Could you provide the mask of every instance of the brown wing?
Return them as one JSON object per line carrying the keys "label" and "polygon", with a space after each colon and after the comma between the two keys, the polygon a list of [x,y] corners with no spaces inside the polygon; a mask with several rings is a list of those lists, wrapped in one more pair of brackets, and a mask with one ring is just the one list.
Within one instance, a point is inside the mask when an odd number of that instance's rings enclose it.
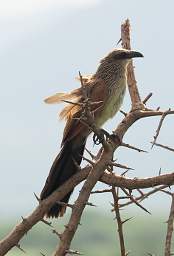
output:
{"label": "brown wing", "polygon": [[[69,93],[57,93],[53,95],[48,97],[44,100],[46,102],[44,103],[51,104],[60,103],[64,100],[78,100],[81,95],[81,88],[79,88],[74,90]],[[92,78],[92,75],[87,75],[82,77],[82,80],[85,85],[88,85],[90,82]],[[75,78],[79,81],[80,81],[80,78],[79,77]]]}
{"label": "brown wing", "polygon": [[[88,133],[88,128],[83,123],[78,120],[74,119],[76,118],[80,118],[81,114],[81,110],[80,106],[72,105],[74,106],[67,106],[66,113],[67,122],[65,127],[64,132],[62,143],[63,144],[68,140],[70,140],[75,137],[80,135],[82,133]],[[94,120],[96,115],[100,114],[101,111],[108,96],[108,91],[106,86],[103,80],[96,80],[92,79],[88,84],[88,94],[91,99],[92,102],[100,102],[100,106],[99,104],[94,104],[91,106],[91,110],[94,114]],[[80,98],[78,102],[82,102],[82,93]],[[62,110],[65,111],[65,110],[66,109]]]}

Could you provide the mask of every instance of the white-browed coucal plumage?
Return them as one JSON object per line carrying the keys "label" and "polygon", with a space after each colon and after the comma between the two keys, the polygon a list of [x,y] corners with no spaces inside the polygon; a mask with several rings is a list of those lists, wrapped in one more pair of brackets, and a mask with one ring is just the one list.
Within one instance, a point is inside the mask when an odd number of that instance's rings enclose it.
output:
{"label": "white-browed coucal plumage", "polygon": [[[97,105],[93,104],[91,110],[94,114],[94,119],[97,126],[100,127],[110,118],[114,116],[120,108],[125,94],[127,77],[126,75],[127,69],[130,59],[137,57],[144,57],[140,52],[123,49],[115,49],[102,59],[97,69],[96,73],[90,76],[83,77],[83,83],[87,88],[88,95],[92,102],[103,102],[99,109]],[[44,187],[40,195],[41,201],[47,197],[54,191],[74,174],[76,173],[77,169],[76,163],[80,165],[86,142],[86,140],[90,132],[89,128],[77,119],[80,118],[82,110],[79,105],[68,104],[60,113],[60,117],[66,120],[66,124],[61,145],[62,147],[60,152],[54,161]],[[51,104],[56,103],[60,103],[64,100],[69,100],[75,102],[83,102],[83,98],[82,87],[76,89],[69,93],[58,93],[47,98],[44,102]],[[56,217],[61,216],[64,214],[66,207],[57,203],[55,203],[46,214],[47,217]],[[72,192],[71,190],[61,201],[67,203]]]}

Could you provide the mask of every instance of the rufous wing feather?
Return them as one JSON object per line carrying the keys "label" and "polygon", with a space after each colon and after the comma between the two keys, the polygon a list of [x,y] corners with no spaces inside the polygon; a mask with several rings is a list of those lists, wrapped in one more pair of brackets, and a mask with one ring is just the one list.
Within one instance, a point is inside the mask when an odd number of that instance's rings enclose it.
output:
{"label": "rufous wing feather", "polygon": [[44,102],[48,104],[53,104],[62,102],[62,100],[69,98],[69,96],[68,98],[69,94],[63,93],[57,93],[53,95],[48,97],[49,98],[44,99]]}

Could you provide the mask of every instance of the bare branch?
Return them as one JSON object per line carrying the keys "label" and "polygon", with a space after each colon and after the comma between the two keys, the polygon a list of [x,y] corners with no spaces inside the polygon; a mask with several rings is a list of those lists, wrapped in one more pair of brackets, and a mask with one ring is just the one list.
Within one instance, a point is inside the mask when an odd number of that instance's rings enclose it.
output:
{"label": "bare branch", "polygon": [[139,152],[142,152],[147,153],[147,151],[145,151],[136,147],[126,143],[124,143],[122,141],[121,146],[129,148],[135,150]]}
{"label": "bare branch", "polygon": [[156,143],[150,142],[154,144],[153,145],[166,149],[170,151],[174,152],[174,148],[172,148],[168,146],[158,143],[154,142]]}
{"label": "bare branch", "polygon": [[91,194],[104,193],[111,192],[113,190],[109,189],[104,189],[106,190],[100,190],[92,191]]}
{"label": "bare branch", "polygon": [[[146,193],[143,193],[141,190],[141,196],[135,198],[136,201],[140,201],[140,202],[146,199],[151,195],[154,194],[159,191],[164,191],[162,190],[168,187],[168,185],[163,185],[161,186],[156,188]],[[119,205],[120,208],[124,207],[133,203],[134,202],[130,200],[130,201],[127,202]],[[138,188],[137,190],[140,192],[140,191]]]}
{"label": "bare branch", "polygon": [[121,188],[127,196],[129,196],[132,202],[134,203],[146,212],[150,214],[151,214],[148,210],[139,203],[138,202],[131,194],[126,191],[126,189],[122,188]]}
{"label": "bare branch", "polygon": [[119,164],[120,163],[115,163],[111,161],[109,163],[110,166],[114,166],[122,169],[133,170],[134,170],[134,169],[125,165]]}
{"label": "bare branch", "polygon": [[166,111],[162,114],[157,130],[156,129],[156,133],[154,137],[154,139],[152,143],[152,149],[154,145],[155,144],[160,132],[163,122],[165,118],[171,111],[171,109],[170,109]]}
{"label": "bare branch", "polygon": [[112,158],[113,152],[111,147],[109,151],[104,150],[101,157],[100,161],[97,161],[94,165],[85,182],[82,188],[78,198],[74,204],[69,222],[67,226],[67,227],[62,234],[62,238],[54,254],[56,256],[64,256],[67,251],[70,247],[70,245],[75,233],[80,222],[81,216],[84,209],[87,203],[91,192],[94,186],[99,179],[100,177],[103,173],[106,167],[106,163]]}
{"label": "bare branch", "polygon": [[[137,84],[135,77],[133,65],[133,64],[132,60],[131,62],[128,66],[127,73],[127,79],[128,87],[131,99],[132,105],[132,109],[143,109],[144,107],[144,106],[141,102],[141,101],[138,89],[136,84]],[[126,49],[131,49],[130,36],[130,23],[128,18],[121,26],[121,33],[122,47]]]}
{"label": "bare branch", "polygon": [[118,204],[119,200],[118,195],[115,190],[115,187],[112,187],[112,193],[114,201],[114,209],[116,217],[118,229],[119,239],[120,244],[121,256],[125,256],[126,253],[125,246],[123,231],[123,223],[124,223],[121,219],[119,207],[119,202]]}
{"label": "bare branch", "polygon": [[172,195],[172,199],[170,213],[169,218],[167,222],[167,232],[165,246],[165,256],[171,256],[171,247],[172,239],[173,231],[174,215],[174,192]]}

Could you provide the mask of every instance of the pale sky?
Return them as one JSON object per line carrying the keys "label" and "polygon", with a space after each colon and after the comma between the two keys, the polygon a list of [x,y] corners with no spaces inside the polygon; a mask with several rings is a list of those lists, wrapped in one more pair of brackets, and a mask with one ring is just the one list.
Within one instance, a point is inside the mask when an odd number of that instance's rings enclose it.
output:
{"label": "pale sky", "polygon": [[[174,40],[173,28],[174,18],[173,13],[174,5],[173,1],[168,1],[166,6],[165,1],[142,1],[134,0],[130,1],[100,0],[65,0],[59,1],[47,0],[10,0],[0,0],[0,7],[0,87],[1,91],[0,98],[1,129],[0,136],[0,158],[1,180],[0,191],[1,199],[0,216],[24,215],[29,213],[36,204],[33,192],[40,193],[53,160],[59,150],[64,124],[58,120],[58,112],[62,107],[58,105],[48,106],[43,103],[43,99],[52,93],[71,90],[79,85],[74,79],[80,70],[82,74],[88,74],[94,72],[99,61],[107,52],[114,48],[120,37],[120,25],[128,16],[132,26],[132,45],[134,49],[141,51],[144,55],[144,59],[135,61],[137,80],[142,98],[152,91],[154,95],[149,102],[149,107],[174,108],[173,98],[174,90],[173,64],[174,54],[173,48]],[[174,169],[173,154],[157,148],[151,151],[150,144],[158,123],[158,118],[151,118],[137,123],[131,128],[125,138],[125,142],[148,150],[150,154],[139,154],[122,148],[116,153],[116,157],[120,163],[128,165],[136,169],[130,175],[134,177],[143,177],[157,174],[160,166],[164,172]],[[174,138],[173,131],[174,121],[173,117],[168,117],[160,135],[159,142],[170,145],[174,147]],[[106,124],[107,131],[112,131],[122,116],[118,114],[116,118]],[[130,102],[127,93],[122,109],[128,110]],[[106,196],[104,200],[109,208],[109,200]],[[93,201],[97,200],[100,204],[101,197],[97,196]],[[148,205],[153,208],[155,204],[153,200]],[[93,147],[89,142],[89,147]]]}
{"label": "pale sky", "polygon": [[48,9],[52,9],[56,8],[60,11],[63,9],[78,9],[87,8],[95,5],[101,1],[99,0],[14,0],[16,1],[10,0],[1,0],[0,5],[0,13],[1,17],[13,19],[15,17],[24,16],[28,16],[33,14],[37,12],[38,11],[47,11]]}

